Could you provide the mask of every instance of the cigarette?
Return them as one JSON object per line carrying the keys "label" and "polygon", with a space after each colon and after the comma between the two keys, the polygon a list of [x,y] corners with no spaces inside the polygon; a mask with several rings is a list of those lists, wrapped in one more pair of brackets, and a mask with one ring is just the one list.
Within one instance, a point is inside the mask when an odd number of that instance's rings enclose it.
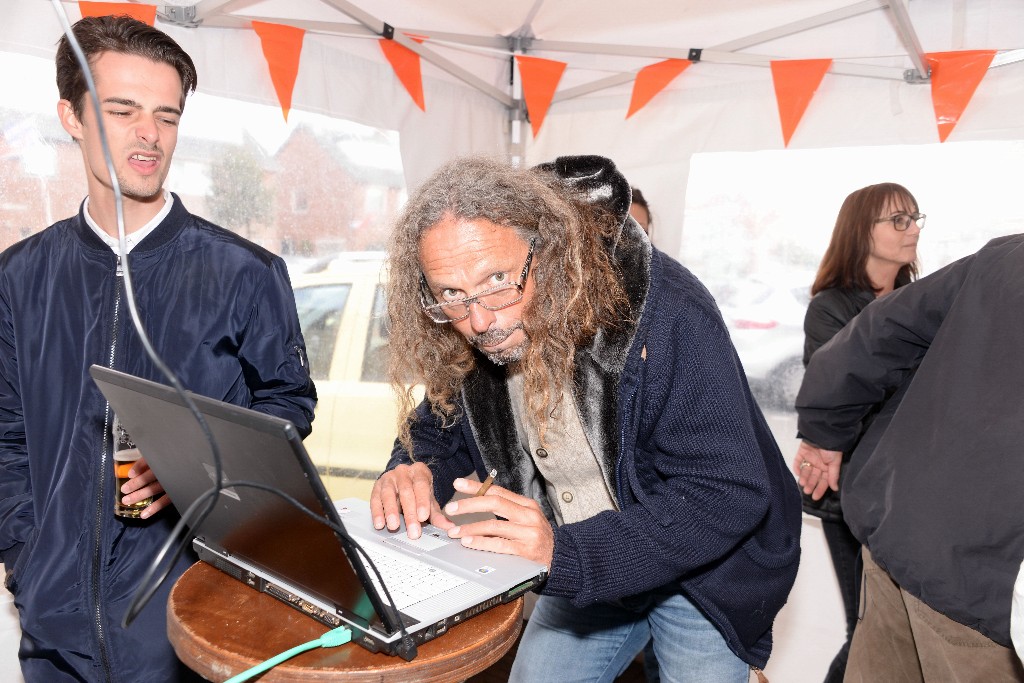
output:
{"label": "cigarette", "polygon": [[497,474],[497,469],[492,469],[488,474],[487,478],[483,481],[475,496],[481,496],[485,494],[492,484],[494,479]]}

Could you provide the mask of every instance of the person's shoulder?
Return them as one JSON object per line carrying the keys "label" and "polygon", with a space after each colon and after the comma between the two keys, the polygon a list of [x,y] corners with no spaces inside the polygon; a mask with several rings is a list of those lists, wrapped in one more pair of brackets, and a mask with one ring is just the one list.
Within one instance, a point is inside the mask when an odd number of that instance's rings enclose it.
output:
{"label": "person's shoulder", "polygon": [[[1024,234],[1012,234],[991,239],[979,249],[910,284],[915,285],[927,283],[964,282],[968,280],[987,279],[993,277],[1001,277],[1002,273],[1007,270],[1015,276],[1024,263]],[[918,287],[909,287],[913,292]],[[908,287],[900,287],[900,292]]]}
{"label": "person's shoulder", "polygon": [[708,304],[715,306],[714,299],[707,288],[695,274],[680,262],[664,253],[655,249],[652,261],[657,261],[661,275],[657,280],[658,284],[664,292],[668,293],[669,300],[685,300],[700,304]]}
{"label": "person's shoulder", "polygon": [[808,305],[808,310],[829,309],[837,307],[862,306],[874,299],[874,293],[865,290],[840,287],[830,287],[820,291],[812,296]]}
{"label": "person's shoulder", "polygon": [[1017,233],[993,238],[988,241],[983,249],[993,248],[1018,246],[1024,244],[1024,233]]}
{"label": "person's shoulder", "polygon": [[191,235],[190,239],[198,243],[201,247],[218,250],[233,258],[248,261],[268,267],[282,259],[267,249],[205,218],[189,213],[188,227]]}
{"label": "person's shoulder", "polygon": [[1020,250],[1024,245],[1024,234],[1013,234],[994,238],[988,241],[977,253],[981,256],[1008,254],[1013,253],[1019,255],[1024,255],[1024,251]]}
{"label": "person's shoulder", "polygon": [[805,312],[804,323],[804,332],[810,338],[817,338],[823,341],[831,337],[837,329],[844,326],[874,300],[874,293],[866,290],[832,287],[820,291],[811,297]]}
{"label": "person's shoulder", "polygon": [[684,317],[703,316],[721,320],[721,313],[715,300],[708,288],[691,270],[675,259],[655,249],[652,258],[652,292],[655,296],[655,307],[659,316],[672,317]]}
{"label": "person's shoulder", "polygon": [[43,256],[48,253],[53,247],[66,239],[75,217],[71,217],[60,221],[9,246],[0,253],[0,266],[5,268]]}

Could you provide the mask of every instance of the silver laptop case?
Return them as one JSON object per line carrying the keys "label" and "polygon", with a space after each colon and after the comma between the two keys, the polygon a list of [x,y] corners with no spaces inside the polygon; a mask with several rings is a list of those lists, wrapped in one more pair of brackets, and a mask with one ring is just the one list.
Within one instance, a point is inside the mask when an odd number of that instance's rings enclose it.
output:
{"label": "silver laptop case", "polygon": [[[208,425],[219,450],[223,482],[234,483],[221,490],[211,511],[198,529],[188,520],[199,557],[239,580],[290,605],[329,626],[347,625],[354,630],[353,639],[367,649],[414,658],[416,645],[436,637],[463,620],[533,589],[546,578],[546,567],[518,557],[469,550],[428,524],[420,541],[410,541],[403,528],[397,532],[373,530],[367,502],[353,498],[333,504],[293,425],[286,420],[190,393]],[[210,496],[217,473],[212,449],[193,415],[173,388],[95,365],[89,370],[180,513],[184,513],[199,497]],[[458,584],[437,596],[410,604],[404,594],[397,610],[379,588],[355,544],[431,564],[458,577]],[[272,491],[281,491],[311,510],[311,517]],[[387,588],[402,595],[405,581]],[[329,521],[346,533],[338,534],[323,521]]]}

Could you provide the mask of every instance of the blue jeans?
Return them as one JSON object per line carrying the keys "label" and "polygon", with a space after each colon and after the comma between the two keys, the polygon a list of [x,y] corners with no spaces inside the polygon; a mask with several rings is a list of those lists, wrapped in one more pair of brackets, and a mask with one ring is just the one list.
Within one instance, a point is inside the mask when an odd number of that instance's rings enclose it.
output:
{"label": "blue jeans", "polygon": [[677,593],[655,592],[609,604],[602,602],[579,610],[567,599],[545,596],[540,597],[527,623],[509,679],[511,683],[580,683],[613,682],[652,638],[662,680],[666,683],[748,683],[750,667],[732,652],[715,626],[685,597]]}

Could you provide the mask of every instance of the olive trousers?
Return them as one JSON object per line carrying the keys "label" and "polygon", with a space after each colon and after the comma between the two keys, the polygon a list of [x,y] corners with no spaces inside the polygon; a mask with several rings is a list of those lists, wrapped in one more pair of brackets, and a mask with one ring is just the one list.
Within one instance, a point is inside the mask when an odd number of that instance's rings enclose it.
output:
{"label": "olive trousers", "polygon": [[866,546],[862,551],[863,571],[861,602],[861,618],[855,630],[846,671],[845,683],[996,683],[1024,682],[1024,667],[1012,648],[1003,647],[973,629],[954,621],[932,609],[904,590],[882,569],[875,565]]}

